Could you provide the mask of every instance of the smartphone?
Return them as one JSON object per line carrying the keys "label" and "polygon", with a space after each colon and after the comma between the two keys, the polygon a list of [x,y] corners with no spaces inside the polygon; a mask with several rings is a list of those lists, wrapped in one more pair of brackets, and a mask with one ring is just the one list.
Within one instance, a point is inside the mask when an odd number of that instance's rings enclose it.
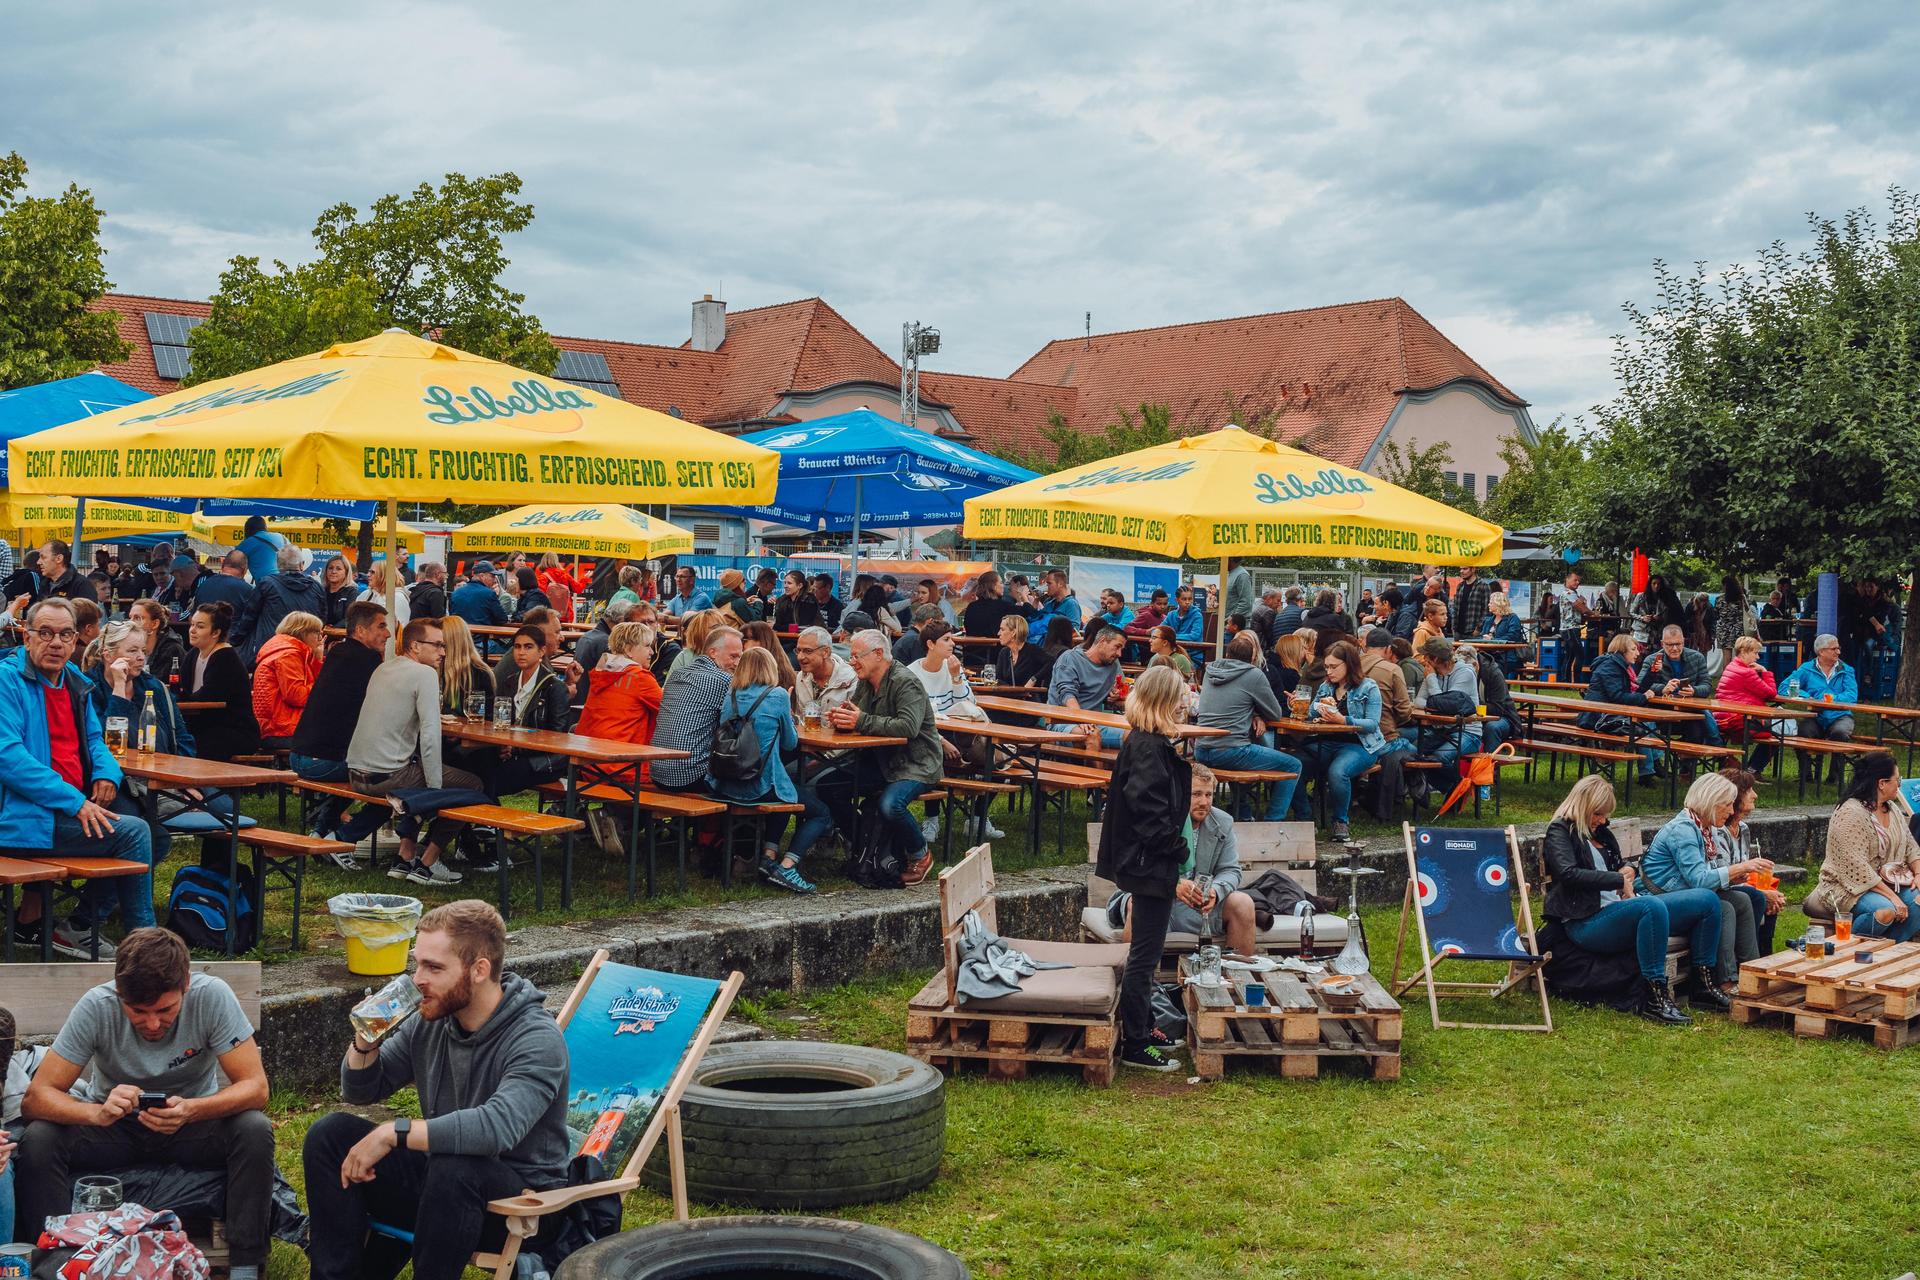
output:
{"label": "smartphone", "polygon": [[138,1110],[160,1109],[167,1106],[167,1096],[164,1092],[156,1091],[140,1091],[137,1106]]}

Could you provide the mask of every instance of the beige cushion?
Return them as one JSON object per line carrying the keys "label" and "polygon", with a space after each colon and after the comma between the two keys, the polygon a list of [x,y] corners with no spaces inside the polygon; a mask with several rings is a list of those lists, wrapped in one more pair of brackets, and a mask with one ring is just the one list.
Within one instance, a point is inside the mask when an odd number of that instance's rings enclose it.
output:
{"label": "beige cushion", "polygon": [[[1299,940],[1299,923],[1297,917],[1279,917],[1267,928],[1257,933],[1256,940],[1263,949],[1281,949],[1298,946]],[[1314,932],[1316,949],[1328,946],[1343,946],[1348,936],[1345,917],[1326,913],[1315,913]],[[1119,944],[1120,931],[1111,925],[1105,907],[1083,909],[1082,923],[1087,935],[1101,942]],[[1170,931],[1164,943],[1166,951],[1191,951],[1198,947],[1198,938],[1196,934]]]}
{"label": "beige cushion", "polygon": [[1073,964],[1077,966],[1106,967],[1118,972],[1124,968],[1129,947],[1123,942],[1059,942],[1012,938],[1004,940],[1008,945],[1041,962]]}
{"label": "beige cushion", "polygon": [[1111,1013],[1117,1004],[1118,976],[1114,969],[1103,965],[1039,971],[1023,979],[1020,992],[988,1000],[966,999],[959,1006],[961,1012],[980,1011],[1008,1014],[1103,1016]]}

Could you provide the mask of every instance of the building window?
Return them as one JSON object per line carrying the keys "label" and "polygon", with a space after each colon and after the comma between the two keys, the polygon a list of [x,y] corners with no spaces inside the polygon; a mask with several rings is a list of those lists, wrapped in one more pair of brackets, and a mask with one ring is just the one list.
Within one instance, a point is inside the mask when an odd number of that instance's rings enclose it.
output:
{"label": "building window", "polygon": [[190,366],[189,334],[202,322],[201,318],[167,313],[142,313],[151,346],[156,372],[160,377],[176,381],[185,378]]}
{"label": "building window", "polygon": [[1446,486],[1451,487],[1457,487],[1459,483],[1458,474],[1452,471],[1445,471],[1443,474],[1443,479]]}
{"label": "building window", "polygon": [[1485,480],[1485,496],[1489,501],[1493,498],[1499,478],[1489,473]]}
{"label": "building window", "polygon": [[1461,482],[1461,486],[1466,494],[1470,495],[1474,495],[1476,491],[1476,478],[1475,473],[1464,473]]}

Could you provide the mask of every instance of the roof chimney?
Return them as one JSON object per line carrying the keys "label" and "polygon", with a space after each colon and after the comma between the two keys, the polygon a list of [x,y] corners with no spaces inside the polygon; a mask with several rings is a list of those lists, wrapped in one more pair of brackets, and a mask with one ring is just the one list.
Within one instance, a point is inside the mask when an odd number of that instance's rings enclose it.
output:
{"label": "roof chimney", "polygon": [[710,293],[692,305],[691,347],[696,350],[715,351],[723,344],[726,334],[726,303],[721,300],[715,300]]}

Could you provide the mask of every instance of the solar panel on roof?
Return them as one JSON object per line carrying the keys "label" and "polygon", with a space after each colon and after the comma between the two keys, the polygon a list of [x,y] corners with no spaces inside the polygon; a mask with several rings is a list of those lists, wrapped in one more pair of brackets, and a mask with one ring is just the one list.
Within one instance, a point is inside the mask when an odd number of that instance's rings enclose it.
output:
{"label": "solar panel on roof", "polygon": [[619,387],[614,381],[605,357],[599,353],[562,349],[556,369],[556,377],[616,399],[621,398]]}
{"label": "solar panel on roof", "polygon": [[202,323],[202,318],[168,313],[142,313],[148,336],[152,345],[156,371],[161,377],[178,380],[185,376],[190,366],[189,336],[192,330]]}

